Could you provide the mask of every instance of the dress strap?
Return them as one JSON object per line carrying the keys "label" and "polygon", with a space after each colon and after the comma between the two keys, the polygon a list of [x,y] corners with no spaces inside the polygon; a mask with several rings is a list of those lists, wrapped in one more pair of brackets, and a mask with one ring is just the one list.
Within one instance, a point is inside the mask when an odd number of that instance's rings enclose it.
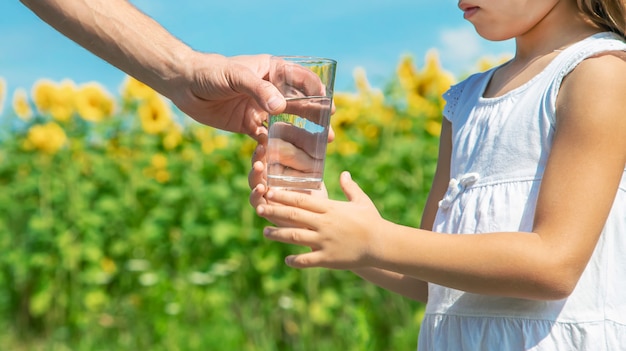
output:
{"label": "dress strap", "polygon": [[[571,72],[583,61],[589,58],[604,52],[617,51],[626,51],[626,43],[623,38],[615,33],[609,32],[602,32],[591,36],[564,49],[554,60],[551,64],[551,83],[548,88],[547,95],[552,102],[555,104],[563,79]],[[555,124],[556,122],[554,113],[550,117],[552,118],[551,123]]]}

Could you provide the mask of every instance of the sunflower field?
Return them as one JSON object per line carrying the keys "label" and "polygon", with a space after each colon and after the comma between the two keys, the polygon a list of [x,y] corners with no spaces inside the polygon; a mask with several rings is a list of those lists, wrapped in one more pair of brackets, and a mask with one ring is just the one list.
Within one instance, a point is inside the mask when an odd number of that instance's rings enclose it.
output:
{"label": "sunflower field", "polygon": [[[78,85],[68,80],[57,82],[41,79],[30,91],[20,88],[8,93],[6,81],[0,79],[0,257],[0,344],[3,350],[393,350],[415,348],[423,306],[373,286],[349,272],[314,269],[298,271],[284,265],[283,258],[298,248],[265,240],[261,230],[268,223],[257,217],[248,201],[247,175],[255,142],[247,136],[225,133],[193,122],[147,86],[128,77],[115,95],[96,83]],[[344,199],[337,182],[340,171],[348,169],[388,220],[417,227],[435,168],[442,104],[441,94],[457,79],[440,67],[436,53],[431,51],[420,69],[409,55],[400,60],[397,71],[382,90],[370,87],[364,71],[355,71],[355,91],[335,93],[336,112],[331,119],[337,139],[329,145],[325,179],[331,198]]]}

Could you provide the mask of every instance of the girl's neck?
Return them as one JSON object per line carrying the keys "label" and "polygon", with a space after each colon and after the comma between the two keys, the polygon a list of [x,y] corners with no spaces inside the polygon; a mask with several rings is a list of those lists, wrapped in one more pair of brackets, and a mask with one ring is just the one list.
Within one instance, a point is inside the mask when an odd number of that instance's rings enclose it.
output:
{"label": "girl's neck", "polygon": [[516,46],[516,54],[513,60],[522,65],[525,65],[542,57],[564,49],[569,46],[589,36],[602,31],[585,19],[575,6],[567,2],[561,2],[565,8],[561,8],[549,14],[543,21],[527,32],[515,38]]}
{"label": "girl's neck", "polygon": [[531,38],[516,38],[516,53],[513,60],[525,64],[544,56],[549,55],[552,53],[561,51],[575,43],[580,41],[592,35],[601,32],[596,28],[590,27],[582,30],[567,32],[555,35],[545,35],[541,40],[535,40]]}
{"label": "girl's neck", "polygon": [[494,97],[503,95],[524,84],[538,74],[563,50],[569,46],[585,38],[602,31],[585,19],[572,2],[565,2],[561,1],[543,20],[530,30],[516,37],[516,53],[514,58],[495,72],[485,92],[483,97]]}

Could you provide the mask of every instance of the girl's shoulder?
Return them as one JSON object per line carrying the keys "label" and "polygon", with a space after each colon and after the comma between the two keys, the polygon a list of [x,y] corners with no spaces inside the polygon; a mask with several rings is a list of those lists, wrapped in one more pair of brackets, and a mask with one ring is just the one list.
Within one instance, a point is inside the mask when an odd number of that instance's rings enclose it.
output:
{"label": "girl's shoulder", "polygon": [[563,81],[562,89],[567,89],[574,85],[585,88],[582,89],[591,93],[621,91],[626,93],[626,51],[618,50],[597,53],[586,58],[576,65]]}
{"label": "girl's shoulder", "polygon": [[579,63],[563,80],[556,106],[557,110],[556,117],[557,121],[572,123],[586,123],[586,130],[590,130],[595,126],[604,125],[621,134],[620,139],[626,139],[626,106],[623,99],[626,94],[626,51],[606,51],[588,57]]}
{"label": "girl's shoulder", "polygon": [[611,64],[619,64],[624,60],[626,51],[626,43],[625,39],[615,33],[603,32],[591,36],[573,45],[562,53],[559,57],[563,63],[564,67],[558,67],[562,74],[568,74],[575,70],[579,70],[579,66],[593,66],[606,64],[612,62]]}
{"label": "girl's shoulder", "polygon": [[584,59],[572,73],[579,71],[591,71],[591,73],[604,75],[608,74],[613,76],[613,78],[620,77],[626,78],[625,76],[619,75],[626,66],[626,49],[624,50],[618,50],[606,51],[595,54]]}

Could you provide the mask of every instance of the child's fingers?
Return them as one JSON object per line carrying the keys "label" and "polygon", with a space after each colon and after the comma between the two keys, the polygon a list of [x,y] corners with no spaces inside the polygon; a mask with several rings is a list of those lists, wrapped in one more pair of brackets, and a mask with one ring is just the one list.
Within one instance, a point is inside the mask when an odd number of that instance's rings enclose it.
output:
{"label": "child's fingers", "polygon": [[350,173],[346,171],[343,171],[340,177],[340,185],[347,199],[352,202],[362,202],[372,203],[370,199],[367,195],[351,177]]}
{"label": "child's fingers", "polygon": [[329,128],[328,139],[328,143],[329,143],[333,142],[335,138],[335,134],[334,130],[331,125]]}
{"label": "child's fingers", "polygon": [[254,189],[258,184],[266,185],[265,165],[262,161],[254,162],[248,176],[248,182],[250,189]]}
{"label": "child's fingers", "polygon": [[258,143],[253,153],[251,161],[253,165],[257,162],[260,161],[264,163],[265,162],[266,152],[266,144],[262,144]]}
{"label": "child's fingers", "polygon": [[255,187],[254,187],[250,195],[249,200],[250,204],[255,208],[259,206],[260,205],[267,204],[267,202],[264,196],[266,192],[266,188],[264,184],[259,184]]}
{"label": "child's fingers", "polygon": [[253,153],[252,158],[252,167],[248,175],[248,182],[250,189],[255,189],[259,184],[266,185],[266,147],[262,144],[258,144]]}
{"label": "child's fingers", "polygon": [[310,194],[301,192],[275,189],[270,188],[266,194],[268,201],[279,203],[283,205],[300,208],[306,210],[318,213],[324,213],[326,210],[326,206],[327,202],[319,196],[314,196]]}
{"label": "child's fingers", "polygon": [[285,263],[289,266],[295,268],[303,268],[324,267],[323,255],[322,251],[312,251],[312,252],[296,255],[291,255],[285,258]]}
{"label": "child's fingers", "polygon": [[286,228],[266,227],[263,232],[266,237],[271,240],[280,242],[288,244],[292,244],[311,247],[312,248],[318,247],[318,244],[316,240],[317,236],[317,233],[310,230],[299,228]]}
{"label": "child's fingers", "polygon": [[278,224],[282,226],[286,224],[290,227],[315,228],[317,223],[318,219],[315,213],[301,208],[291,206],[287,206],[283,204],[274,204],[274,199],[267,198],[268,203],[257,206],[257,214],[269,220],[270,222]]}

